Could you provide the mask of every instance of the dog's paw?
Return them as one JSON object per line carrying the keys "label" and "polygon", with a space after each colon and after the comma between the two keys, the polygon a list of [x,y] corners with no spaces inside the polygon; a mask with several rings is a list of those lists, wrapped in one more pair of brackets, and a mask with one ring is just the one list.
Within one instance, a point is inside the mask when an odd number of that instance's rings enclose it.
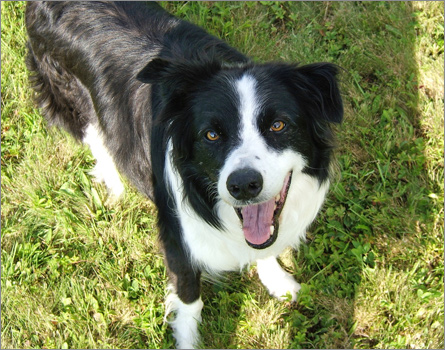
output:
{"label": "dog's paw", "polygon": [[90,170],[89,173],[93,178],[94,181],[98,183],[104,183],[104,176],[100,168],[97,165],[93,167],[94,168]]}
{"label": "dog's paw", "polygon": [[179,349],[189,349],[202,348],[199,346],[200,340],[198,326],[201,321],[201,312],[203,305],[201,298],[190,304],[183,303],[179,298],[176,293],[170,292],[166,300],[166,306],[165,321],[167,321],[167,316],[174,311],[175,315],[173,320],[168,321],[173,330],[173,335],[176,340],[176,347]]}
{"label": "dog's paw", "polygon": [[113,169],[107,173],[97,164],[90,172],[90,175],[92,175],[95,182],[99,183],[103,183],[106,185],[109,195],[108,201],[111,205],[115,203],[121,198],[125,191],[124,185],[123,185],[117,172]]}
{"label": "dog's paw", "polygon": [[282,268],[274,257],[258,260],[257,263],[258,274],[261,281],[268,290],[270,294],[280,300],[284,301],[288,300],[290,295],[291,301],[295,302],[297,298],[297,294],[301,287],[299,283],[295,281],[294,277],[288,273]]}
{"label": "dog's paw", "polygon": [[268,289],[270,294],[279,300],[284,301],[288,301],[290,296],[290,301],[295,302],[297,298],[297,294],[301,288],[300,284],[297,282],[295,280],[291,275],[287,274],[281,278],[276,280],[273,286],[268,285],[266,286]]}

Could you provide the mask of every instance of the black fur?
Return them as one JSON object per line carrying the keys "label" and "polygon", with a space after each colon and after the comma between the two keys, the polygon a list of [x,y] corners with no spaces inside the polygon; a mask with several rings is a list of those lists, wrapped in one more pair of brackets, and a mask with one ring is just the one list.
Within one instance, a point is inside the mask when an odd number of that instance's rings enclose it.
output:
{"label": "black fur", "polygon": [[[339,89],[336,81],[337,69],[333,64],[323,63],[299,67],[295,65],[279,64],[256,65],[236,50],[192,24],[176,20],[157,5],[126,2],[107,3],[101,2],[29,2],[26,13],[26,21],[29,37],[27,65],[32,74],[30,80],[37,93],[37,103],[50,123],[64,128],[78,140],[82,140],[88,123],[98,120],[104,138],[120,172],[125,175],[136,188],[154,201],[158,209],[158,224],[170,277],[180,298],[187,304],[196,300],[200,293],[200,271],[191,264],[181,238],[181,226],[175,213],[176,204],[168,190],[164,175],[167,140],[171,139],[173,146],[173,159],[184,183],[185,193],[192,207],[201,218],[214,227],[220,228],[222,224],[215,212],[217,175],[226,154],[240,141],[233,130],[238,126],[221,117],[236,113],[236,98],[226,86],[228,77],[235,78],[249,71],[259,82],[266,81],[260,88],[271,102],[271,109],[264,109],[262,119],[267,126],[274,117],[274,101],[286,101],[279,107],[289,120],[289,128],[294,131],[280,141],[272,135],[265,135],[270,146],[278,150],[284,147],[284,142],[302,153],[309,161],[306,172],[323,182],[327,177],[333,140],[330,124],[341,122],[343,112]],[[215,128],[221,133],[224,143],[210,144],[202,138],[203,126]],[[215,111],[210,119],[209,110]]]}

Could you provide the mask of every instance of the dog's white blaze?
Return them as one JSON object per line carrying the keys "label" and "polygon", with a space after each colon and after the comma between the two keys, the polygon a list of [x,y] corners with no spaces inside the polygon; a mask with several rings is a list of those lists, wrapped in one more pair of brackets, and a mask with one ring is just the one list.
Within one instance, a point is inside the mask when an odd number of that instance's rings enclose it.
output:
{"label": "dog's white blaze", "polygon": [[256,92],[256,81],[253,77],[248,75],[244,75],[241,79],[236,82],[236,89],[238,93],[239,97],[240,105],[239,112],[241,119],[241,129],[240,136],[244,143],[248,143],[250,141],[256,140],[259,135],[255,125],[255,119],[258,112],[260,106]]}
{"label": "dog's white blaze", "polygon": [[248,167],[254,167],[252,163],[253,163],[258,155],[256,149],[261,150],[265,148],[264,140],[262,139],[256,124],[256,120],[260,105],[256,91],[256,80],[252,77],[248,75],[244,75],[240,80],[236,82],[236,89],[238,93],[240,102],[239,114],[240,116],[241,126],[239,136],[242,141],[240,146],[234,150],[232,154],[229,158],[232,163],[233,168],[232,171],[239,168]]}
{"label": "dog's white blaze", "polygon": [[114,197],[118,198],[124,193],[124,188],[114,162],[112,158],[104,144],[103,140],[97,128],[93,125],[89,124],[85,131],[85,135],[83,142],[89,146],[91,151],[97,162],[91,173],[95,177],[98,182],[104,182],[110,192]]}

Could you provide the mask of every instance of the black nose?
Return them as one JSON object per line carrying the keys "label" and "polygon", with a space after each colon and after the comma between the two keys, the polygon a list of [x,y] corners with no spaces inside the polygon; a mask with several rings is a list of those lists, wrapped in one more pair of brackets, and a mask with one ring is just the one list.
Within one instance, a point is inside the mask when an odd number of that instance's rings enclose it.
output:
{"label": "black nose", "polygon": [[233,197],[238,200],[248,200],[256,197],[261,192],[263,184],[263,179],[260,173],[250,168],[246,168],[235,171],[228,177],[226,185],[228,190]]}

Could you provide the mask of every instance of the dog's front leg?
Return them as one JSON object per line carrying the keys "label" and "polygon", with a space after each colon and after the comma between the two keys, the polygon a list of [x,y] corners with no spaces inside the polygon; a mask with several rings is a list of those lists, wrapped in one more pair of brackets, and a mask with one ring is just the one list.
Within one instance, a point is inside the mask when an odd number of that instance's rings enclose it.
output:
{"label": "dog's front leg", "polygon": [[176,345],[178,349],[190,349],[199,348],[199,343],[200,339],[199,335],[198,326],[201,320],[201,312],[203,305],[201,298],[196,299],[194,302],[188,304],[183,302],[177,293],[171,292],[166,299],[166,312],[167,314],[175,310],[176,315],[174,320],[169,322],[173,330],[173,334],[176,341]]}
{"label": "dog's front leg", "polygon": [[198,326],[201,320],[201,312],[203,305],[200,295],[200,277],[201,273],[191,265],[183,249],[176,246],[177,249],[170,247],[166,251],[166,256],[169,278],[170,278],[168,294],[166,301],[166,318],[169,313],[174,312],[176,317],[170,323],[176,343],[177,348],[184,349],[189,349],[198,347],[200,337],[199,336]]}

